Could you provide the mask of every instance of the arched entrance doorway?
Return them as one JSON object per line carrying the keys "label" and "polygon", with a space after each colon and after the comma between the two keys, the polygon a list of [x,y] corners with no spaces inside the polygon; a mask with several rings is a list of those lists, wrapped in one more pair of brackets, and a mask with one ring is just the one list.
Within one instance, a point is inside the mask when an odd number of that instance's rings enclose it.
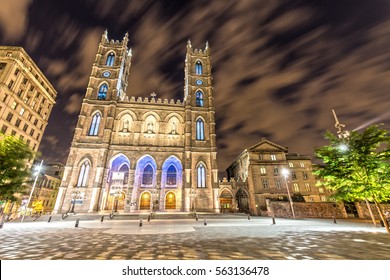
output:
{"label": "arched entrance doorway", "polygon": [[145,192],[141,195],[140,204],[140,210],[148,210],[150,209],[151,201],[151,197],[150,193],[146,192]]}
{"label": "arched entrance doorway", "polygon": [[223,191],[219,197],[221,210],[222,213],[231,212],[232,210],[232,206],[233,198],[231,194],[227,189],[223,190]]}
{"label": "arched entrance doorway", "polygon": [[165,209],[168,210],[172,209],[176,209],[176,196],[173,192],[169,192],[166,196],[165,205]]}
{"label": "arched entrance doorway", "polygon": [[116,212],[124,209],[125,194],[122,192],[116,191],[116,192],[109,195],[107,205],[107,210],[112,210],[110,211]]}
{"label": "arched entrance doorway", "polygon": [[241,189],[239,189],[236,195],[236,199],[238,211],[239,212],[249,213],[249,202],[247,193]]}

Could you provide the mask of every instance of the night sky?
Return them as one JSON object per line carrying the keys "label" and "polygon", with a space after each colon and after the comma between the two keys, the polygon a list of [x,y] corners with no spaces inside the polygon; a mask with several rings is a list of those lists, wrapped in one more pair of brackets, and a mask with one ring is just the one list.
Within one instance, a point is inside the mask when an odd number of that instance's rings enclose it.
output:
{"label": "night sky", "polygon": [[207,39],[211,49],[214,83],[219,170],[223,171],[244,149],[257,143],[263,137],[288,148],[290,152],[312,155],[315,148],[326,144],[322,137],[326,130],[335,131],[331,108],[335,109],[341,122],[347,125],[347,129],[359,129],[373,123],[385,123],[385,128],[390,129],[390,99],[388,93],[390,86],[390,0],[325,0],[287,1],[278,0],[158,1],[127,1],[15,0],[0,0],[0,44],[22,46],[33,59],[58,92],[57,103],[52,113],[40,147],[45,160],[65,163],[93,62],[102,33],[107,28],[109,39],[121,40],[125,33],[129,32],[129,42],[133,55],[127,95],[147,97],[154,91],[159,98],[183,99],[184,65],[187,39],[191,39],[193,48],[204,48]]}

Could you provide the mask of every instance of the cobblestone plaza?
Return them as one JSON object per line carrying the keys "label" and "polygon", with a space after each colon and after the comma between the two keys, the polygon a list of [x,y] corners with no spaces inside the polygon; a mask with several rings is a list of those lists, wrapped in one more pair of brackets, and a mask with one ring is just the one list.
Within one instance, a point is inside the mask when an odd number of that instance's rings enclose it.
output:
{"label": "cobblestone plaza", "polygon": [[368,223],[345,220],[338,220],[336,224],[330,219],[306,219],[302,220],[276,219],[276,224],[272,224],[272,219],[263,217],[252,217],[250,221],[244,216],[235,218],[225,219],[208,219],[206,226],[204,219],[180,219],[144,220],[141,228],[139,220],[111,220],[81,221],[76,229],[74,221],[11,223],[6,223],[1,231],[0,256],[1,260],[52,260],[56,259],[73,260],[181,260],[323,260],[390,260],[390,246],[389,237],[384,228]]}

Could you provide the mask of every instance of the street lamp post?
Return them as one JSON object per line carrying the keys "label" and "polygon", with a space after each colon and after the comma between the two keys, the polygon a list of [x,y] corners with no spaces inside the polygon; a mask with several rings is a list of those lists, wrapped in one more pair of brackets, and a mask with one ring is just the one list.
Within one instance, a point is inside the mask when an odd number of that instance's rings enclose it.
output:
{"label": "street lamp post", "polygon": [[191,205],[191,209],[193,212],[195,216],[196,214],[195,200],[196,194],[196,190],[194,189],[190,189]]}
{"label": "street lamp post", "polygon": [[287,178],[289,174],[289,171],[286,169],[282,169],[282,173],[285,178],[285,182],[288,195],[289,200],[292,213],[294,219],[295,219],[295,215],[294,211],[293,204],[289,189],[288,185]]}
{"label": "street lamp post", "polygon": [[80,193],[81,192],[77,190],[73,192],[72,195],[72,207],[70,213],[74,213],[75,214],[74,210],[75,208],[76,200],[78,197]]}
{"label": "street lamp post", "polygon": [[21,223],[23,222],[26,214],[26,212],[28,208],[31,198],[35,188],[39,175],[43,164],[43,160],[41,160],[41,162],[37,169],[37,171],[35,179],[29,196],[26,206],[26,208],[23,214],[21,221]]}
{"label": "street lamp post", "polygon": [[118,201],[119,197],[121,194],[121,192],[120,191],[116,191],[114,195],[115,200],[114,198],[113,211],[113,213],[117,213],[118,211],[117,212],[118,206]]}

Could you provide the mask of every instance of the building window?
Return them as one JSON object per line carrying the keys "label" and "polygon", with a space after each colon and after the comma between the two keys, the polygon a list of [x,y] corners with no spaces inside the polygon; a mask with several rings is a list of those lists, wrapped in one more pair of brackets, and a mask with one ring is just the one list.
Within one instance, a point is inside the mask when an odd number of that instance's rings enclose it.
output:
{"label": "building window", "polygon": [[271,156],[271,160],[276,161],[276,155],[272,154]]}
{"label": "building window", "polygon": [[264,158],[263,159],[263,154],[259,154],[259,160],[263,160]]}
{"label": "building window", "polygon": [[19,126],[21,122],[22,121],[18,118],[15,123],[15,126],[18,127],[19,127]]}
{"label": "building window", "polygon": [[96,113],[92,118],[91,127],[90,125],[89,134],[87,135],[92,136],[97,136],[98,134],[99,126],[101,118],[100,113]]}
{"label": "building window", "polygon": [[8,85],[8,88],[11,89],[14,83],[14,82],[15,81],[11,80]]}
{"label": "building window", "polygon": [[206,186],[205,182],[206,180],[206,174],[204,165],[202,163],[198,165],[197,172],[197,187],[200,188],[205,188]]}
{"label": "building window", "polygon": [[322,202],[326,202],[326,196],[320,196],[320,198]]}
{"label": "building window", "polygon": [[175,167],[173,166],[175,165],[172,165],[168,168],[167,173],[167,177],[166,184],[169,185],[175,185],[177,184],[176,179],[177,172]]}
{"label": "building window", "polygon": [[5,94],[2,101],[5,102],[8,96],[9,95]]}
{"label": "building window", "polygon": [[5,125],[3,125],[1,129],[1,133],[5,134],[5,132],[6,132],[8,127]]}
{"label": "building window", "polygon": [[34,136],[33,135],[35,131],[36,130],[32,129],[30,131],[30,136]]}
{"label": "building window", "polygon": [[23,108],[21,108],[19,113],[22,117],[25,111],[25,109]]}
{"label": "building window", "polygon": [[202,63],[198,60],[195,65],[195,72],[197,75],[201,75],[203,74]]}
{"label": "building window", "polygon": [[26,85],[28,80],[25,76],[22,81],[22,84],[25,85]]}
{"label": "building window", "polygon": [[23,134],[22,136],[21,134],[19,137],[20,140],[23,140],[24,138]]}
{"label": "building window", "polygon": [[13,115],[13,114],[9,112],[6,118],[7,121],[10,122],[11,122]]}
{"label": "building window", "polygon": [[269,187],[269,183],[267,178],[263,178],[262,180],[262,184],[263,188],[268,189]]}
{"label": "building window", "polygon": [[279,178],[275,178],[275,186],[277,189],[281,189],[281,179]]}
{"label": "building window", "polygon": [[266,168],[265,167],[261,167],[260,169],[260,173],[264,175],[266,174]]}
{"label": "building window", "polygon": [[17,94],[19,98],[22,98],[23,92],[23,90],[21,89],[19,89]]}
{"label": "building window", "polygon": [[300,162],[300,167],[304,168],[305,166],[304,162]]}
{"label": "building window", "polygon": [[115,57],[114,53],[110,53],[107,57],[106,64],[106,66],[113,66],[114,64]]}
{"label": "building window", "polygon": [[304,185],[305,191],[310,192],[311,191],[310,184],[308,183],[304,183]]}
{"label": "building window", "polygon": [[19,74],[20,70],[17,68],[14,73],[15,77],[16,76]]}
{"label": "building window", "polygon": [[27,139],[26,144],[29,145],[31,141],[30,139]]}
{"label": "building window", "polygon": [[11,107],[14,111],[16,109],[18,104],[15,102],[13,102],[11,106]]}
{"label": "building window", "polygon": [[317,190],[319,190],[319,193],[324,193],[324,189],[321,187]]}
{"label": "building window", "polygon": [[34,121],[34,125],[36,126],[38,122],[38,121],[37,117]]}
{"label": "building window", "polygon": [[142,183],[144,185],[152,185],[153,179],[153,169],[151,165],[149,164],[144,168],[143,172]]}
{"label": "building window", "polygon": [[295,192],[299,192],[299,187],[298,183],[294,182],[296,183],[293,183],[293,191]]}
{"label": "building window", "polygon": [[16,135],[16,131],[14,130],[12,130],[11,135],[14,136]]}
{"label": "building window", "polygon": [[294,171],[292,172],[291,173],[292,179],[297,179],[296,173]]}
{"label": "building window", "polygon": [[275,177],[276,176],[279,174],[279,168],[275,166],[273,169]]}
{"label": "building window", "polygon": [[89,172],[90,166],[89,162],[85,161],[81,166],[78,179],[77,186],[80,187],[86,187],[87,185],[88,176]]}
{"label": "building window", "polygon": [[308,179],[308,174],[305,172],[303,172],[303,179],[306,180]]}
{"label": "building window", "polygon": [[105,83],[103,84],[99,87],[98,98],[98,100],[105,100],[106,98],[107,93],[108,89],[107,83],[106,85]]}
{"label": "building window", "polygon": [[203,100],[203,94],[199,89],[196,93],[196,106],[201,107],[205,106],[204,105]]}
{"label": "building window", "polygon": [[293,162],[290,162],[288,163],[290,168],[293,168],[294,166]]}
{"label": "building window", "polygon": [[26,132],[28,128],[28,125],[26,123],[23,128],[23,131]]}
{"label": "building window", "polygon": [[40,133],[38,133],[36,137],[36,141],[37,139],[39,142]]}
{"label": "building window", "polygon": [[198,119],[196,123],[196,140],[205,140],[204,135],[204,123],[202,119]]}
{"label": "building window", "polygon": [[308,197],[308,202],[314,202],[314,198],[312,197]]}

